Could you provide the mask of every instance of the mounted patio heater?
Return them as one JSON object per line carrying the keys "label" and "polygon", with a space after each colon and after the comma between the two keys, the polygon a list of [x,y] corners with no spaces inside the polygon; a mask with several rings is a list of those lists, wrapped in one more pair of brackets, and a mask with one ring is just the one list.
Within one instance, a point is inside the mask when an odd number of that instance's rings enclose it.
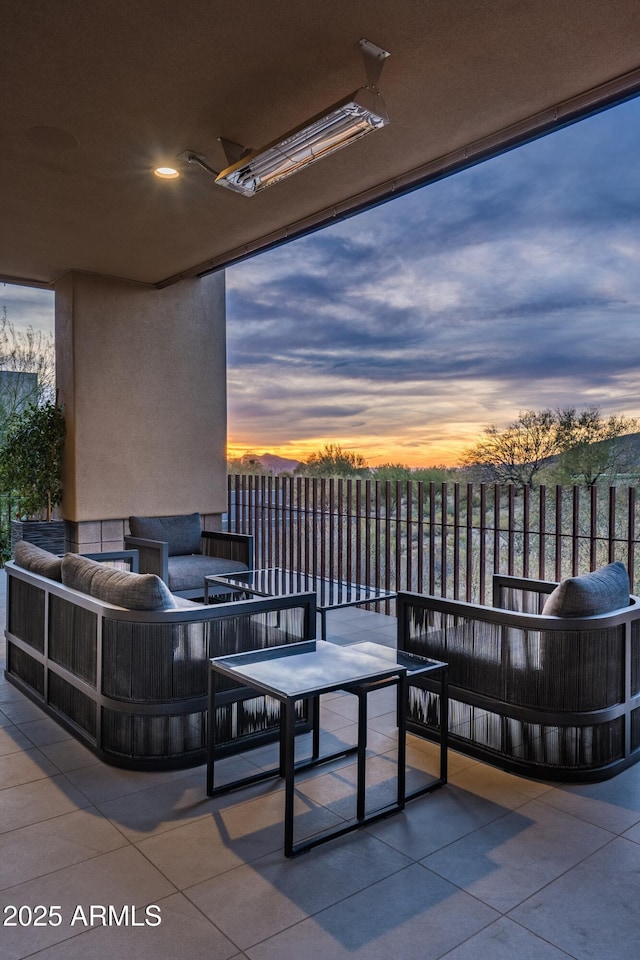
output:
{"label": "mounted patio heater", "polygon": [[211,169],[200,155],[188,151],[183,155],[186,160],[196,163],[215,177],[215,183],[246,196],[251,196],[372,132],[385,126],[389,121],[384,101],[377,88],[377,82],[389,52],[362,38],[359,43],[364,60],[368,84],[344,98],[259,150],[244,150],[241,146],[219,138],[230,165],[219,173]]}

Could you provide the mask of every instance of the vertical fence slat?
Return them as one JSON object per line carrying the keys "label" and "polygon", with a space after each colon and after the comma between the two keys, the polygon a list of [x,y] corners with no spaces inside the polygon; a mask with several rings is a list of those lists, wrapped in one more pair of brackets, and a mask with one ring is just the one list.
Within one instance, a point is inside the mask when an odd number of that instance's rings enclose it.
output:
{"label": "vertical fence slat", "polygon": [[460,488],[460,484],[456,482],[454,485],[454,505],[453,528],[454,547],[453,552],[453,597],[459,596],[460,586]]}
{"label": "vertical fence slat", "polygon": [[546,535],[546,487],[541,485],[539,491],[539,540],[540,544],[539,549],[539,579],[546,580],[546,544],[547,540]]}
{"label": "vertical fence slat", "polygon": [[501,493],[500,486],[496,484],[494,488],[493,508],[494,512],[493,522],[494,536],[493,573],[500,573],[501,541],[501,524],[500,520],[501,516]]}
{"label": "vertical fence slat", "polygon": [[525,486],[523,493],[523,518],[522,523],[523,527],[522,540],[523,545],[522,558],[522,576],[526,578],[530,576],[529,572],[530,568],[530,551],[531,547],[530,528],[530,486]]}
{"label": "vertical fence slat", "polygon": [[609,487],[609,520],[608,543],[608,562],[610,563],[615,560],[615,530],[616,508],[616,487]]}
{"label": "vertical fence slat", "polygon": [[592,485],[590,493],[590,550],[589,569],[592,570],[596,569],[598,564],[597,555],[597,547],[598,543],[597,534],[597,522],[598,492],[596,487]]}
{"label": "vertical fence slat", "polygon": [[337,479],[335,517],[337,548],[337,576],[341,581],[344,577],[343,560],[343,545],[344,541],[343,530],[343,496],[344,482],[341,478]]}
{"label": "vertical fence slat", "polygon": [[636,488],[630,487],[628,493],[628,514],[627,537],[627,568],[631,584],[635,584],[635,552],[634,547],[636,538],[635,531],[636,497]]}
{"label": "vertical fence slat", "polygon": [[354,575],[353,564],[353,546],[352,542],[353,538],[353,481],[348,479],[346,485],[346,529],[345,533],[346,539],[346,579],[351,582],[358,580]]}
{"label": "vertical fence slat", "polygon": [[384,514],[385,518],[384,533],[384,542],[385,546],[384,557],[384,567],[385,571],[384,578],[384,587],[387,591],[391,590],[391,578],[390,574],[391,568],[391,531],[392,527],[391,512],[391,481],[385,481],[385,501]]}
{"label": "vertical fence slat", "polygon": [[579,565],[580,531],[580,488],[574,484],[572,492],[573,496],[572,503],[572,556],[571,571],[573,576],[578,575]]}
{"label": "vertical fence slat", "polygon": [[374,512],[375,522],[375,527],[374,568],[374,584],[381,584],[382,534],[381,503],[381,486],[380,481],[375,480],[375,508]]}
{"label": "vertical fence slat", "polygon": [[436,515],[436,503],[435,490],[436,486],[435,482],[430,482],[429,489],[429,584],[428,593],[433,595],[435,592],[435,545],[436,539],[435,535]]}
{"label": "vertical fence slat", "polygon": [[276,477],[274,487],[274,514],[273,518],[274,534],[274,566],[281,566],[280,543],[280,517],[282,501],[282,481],[280,477]]}
{"label": "vertical fence slat", "polygon": [[486,496],[487,492],[485,483],[480,484],[480,501],[479,532],[480,537],[479,552],[480,567],[479,580],[479,601],[482,605],[486,603],[486,562],[487,546],[486,542],[487,534],[486,516],[487,502]]}
{"label": "vertical fence slat", "polygon": [[508,554],[507,557],[507,570],[509,575],[514,575],[515,520],[515,485],[509,485],[508,492],[508,524],[507,547]]}
{"label": "vertical fence slat", "polygon": [[470,602],[473,595],[473,485],[469,482],[466,487],[466,532],[465,555],[465,599]]}
{"label": "vertical fence slat", "polygon": [[371,505],[371,480],[367,479],[365,482],[365,515],[366,519],[365,534],[365,585],[372,585],[372,572],[371,563],[372,543],[371,534],[372,528]]}
{"label": "vertical fence slat", "polygon": [[[402,506],[405,501],[402,494],[402,486],[401,481],[396,481],[394,494],[395,498],[395,559],[393,581],[393,589],[397,591],[404,588],[404,578],[401,573],[402,565],[403,543],[406,537],[406,525],[402,519]],[[407,557],[409,552],[407,549]]]}
{"label": "vertical fence slat", "polygon": [[448,551],[448,491],[447,482],[441,483],[441,516],[440,531],[441,549],[440,560],[441,568],[440,577],[441,581],[440,586],[440,592],[443,597],[447,597]]}
{"label": "vertical fence slat", "polygon": [[406,573],[404,585],[404,589],[411,590],[413,586],[413,562],[414,550],[413,546],[414,540],[413,536],[414,518],[414,495],[413,482],[409,480],[407,484],[406,503]]}
{"label": "vertical fence slat", "polygon": [[562,577],[562,488],[556,485],[555,504],[555,578],[559,581]]}
{"label": "vertical fence slat", "polygon": [[424,576],[424,538],[425,534],[424,525],[424,485],[423,481],[419,481],[417,495],[417,529],[416,533],[417,541],[417,571],[416,582],[414,589],[419,592],[423,592]]}

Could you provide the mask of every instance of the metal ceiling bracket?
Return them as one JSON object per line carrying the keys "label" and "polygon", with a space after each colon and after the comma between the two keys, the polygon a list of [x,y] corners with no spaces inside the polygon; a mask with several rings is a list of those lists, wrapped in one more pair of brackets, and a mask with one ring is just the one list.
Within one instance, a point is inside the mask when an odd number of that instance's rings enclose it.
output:
{"label": "metal ceiling bracket", "polygon": [[363,38],[359,40],[359,45],[363,58],[367,80],[369,86],[376,87],[382,71],[385,61],[390,55],[390,53],[367,39]]}
{"label": "metal ceiling bracket", "polygon": [[245,156],[249,155],[252,151],[245,147],[222,137],[217,137],[218,141],[222,146],[227,162],[227,166],[232,166]]}
{"label": "metal ceiling bracket", "polygon": [[176,158],[188,163],[195,163],[207,172],[217,178],[219,172],[210,167],[205,161],[205,155],[186,149]]}

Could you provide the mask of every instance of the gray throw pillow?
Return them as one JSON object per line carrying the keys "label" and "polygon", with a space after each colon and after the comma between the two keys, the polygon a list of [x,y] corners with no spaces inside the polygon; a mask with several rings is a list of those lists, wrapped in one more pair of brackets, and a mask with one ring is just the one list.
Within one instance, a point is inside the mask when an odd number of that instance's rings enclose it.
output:
{"label": "gray throw pillow", "polygon": [[162,580],[154,574],[138,574],[114,569],[98,562],[75,554],[66,554],[62,561],[62,580],[63,584],[105,602],[132,610],[157,611],[177,608],[173,596]]}
{"label": "gray throw pillow", "polygon": [[38,546],[23,540],[16,542],[14,553],[14,558],[17,565],[32,572],[61,583],[61,558]]}
{"label": "gray throw pillow", "polygon": [[608,613],[628,606],[630,602],[630,584],[627,570],[621,562],[614,562],[602,568],[582,576],[574,577],[563,580],[548,597],[542,611],[543,615],[549,615],[561,617],[582,617]]}
{"label": "gray throw pillow", "polygon": [[131,536],[167,542],[169,556],[193,554],[201,553],[201,520],[199,512],[194,514],[162,517],[151,517],[129,516],[129,524]]}

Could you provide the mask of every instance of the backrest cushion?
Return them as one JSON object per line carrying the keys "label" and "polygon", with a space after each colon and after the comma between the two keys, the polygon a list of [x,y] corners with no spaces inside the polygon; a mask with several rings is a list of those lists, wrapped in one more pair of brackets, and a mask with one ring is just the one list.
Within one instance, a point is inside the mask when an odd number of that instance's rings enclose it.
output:
{"label": "backrest cushion", "polygon": [[196,554],[201,552],[201,520],[199,512],[194,514],[162,517],[148,517],[132,516],[128,518],[131,536],[167,542],[169,556],[176,555]]}
{"label": "backrest cushion", "polygon": [[32,572],[61,583],[61,558],[38,546],[20,539],[15,545],[14,558],[17,565]]}
{"label": "backrest cushion", "polygon": [[541,614],[562,617],[582,617],[608,613],[628,606],[630,602],[630,584],[627,570],[621,562],[614,562],[602,568],[584,575],[563,580],[548,597]]}
{"label": "backrest cushion", "polygon": [[139,574],[115,569],[90,559],[74,554],[66,554],[62,560],[62,584],[108,603],[129,609],[151,611],[175,609],[176,605],[173,597],[168,588],[160,578],[153,574]]}

